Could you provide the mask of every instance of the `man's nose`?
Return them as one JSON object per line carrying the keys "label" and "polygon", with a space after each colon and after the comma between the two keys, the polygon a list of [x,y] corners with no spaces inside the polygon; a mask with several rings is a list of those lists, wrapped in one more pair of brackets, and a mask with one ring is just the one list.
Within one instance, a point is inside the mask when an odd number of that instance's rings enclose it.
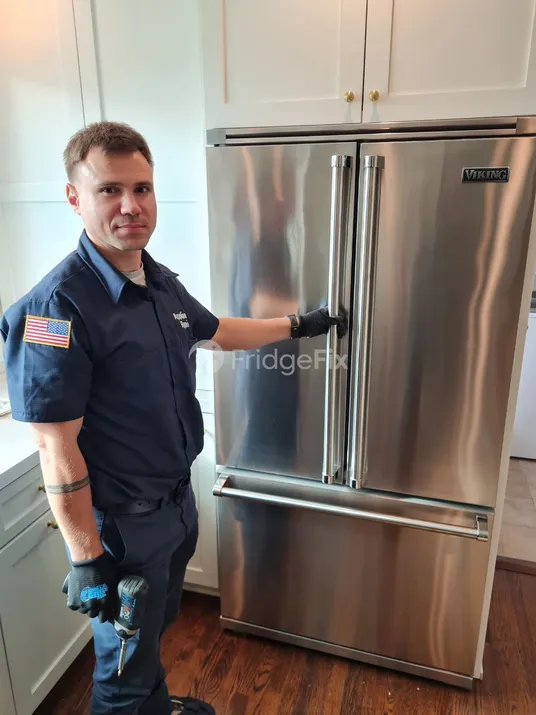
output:
{"label": "man's nose", "polygon": [[137,216],[142,212],[136,198],[135,194],[131,193],[125,193],[123,197],[121,208],[122,214],[129,214]]}

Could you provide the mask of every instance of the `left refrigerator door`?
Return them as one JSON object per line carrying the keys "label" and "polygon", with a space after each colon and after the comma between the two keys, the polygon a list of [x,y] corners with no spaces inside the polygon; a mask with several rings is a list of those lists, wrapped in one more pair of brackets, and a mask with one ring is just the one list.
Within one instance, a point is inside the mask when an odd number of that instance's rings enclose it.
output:
{"label": "left refrigerator door", "polygon": [[[327,305],[336,310],[341,304],[349,311],[352,233],[355,189],[356,143],[211,147],[207,149],[207,163],[211,258],[212,309],[220,316],[272,318],[308,311]],[[331,482],[341,480],[346,404],[347,366],[347,338],[339,341],[333,328],[329,335],[307,340],[286,340],[258,349],[220,354],[214,359],[217,433],[217,460],[220,465]]]}

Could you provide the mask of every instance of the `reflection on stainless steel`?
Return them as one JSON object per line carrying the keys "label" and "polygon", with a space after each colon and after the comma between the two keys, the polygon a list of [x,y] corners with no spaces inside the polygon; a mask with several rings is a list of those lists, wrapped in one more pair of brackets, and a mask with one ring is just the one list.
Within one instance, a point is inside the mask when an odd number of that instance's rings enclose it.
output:
{"label": "reflection on stainless steel", "polygon": [[[208,150],[209,206],[211,241],[212,308],[219,315],[271,318],[327,305],[330,292],[329,280],[332,155],[346,156],[345,165],[356,156],[356,145],[337,144],[318,146],[232,147]],[[326,338],[319,337],[310,340],[286,341],[257,350],[245,351],[225,360],[215,382],[218,463],[321,480],[323,461],[324,406],[326,387]],[[351,252],[346,244],[347,227],[353,227],[353,209],[343,197],[354,195],[354,177],[352,168],[342,167],[345,179],[339,207],[345,211],[338,219],[340,280],[339,285],[340,302],[349,312],[351,275],[350,270]],[[339,363],[334,428],[339,433],[346,409],[345,362]],[[345,356],[348,342],[347,338],[337,342],[338,355]],[[335,463],[339,457],[335,449],[333,456]]]}
{"label": "reflection on stainless steel", "polygon": [[[519,134],[535,132],[536,122],[512,119],[315,128],[311,137],[303,128],[223,131],[224,146],[207,149],[211,255],[212,309],[219,315],[274,317],[327,305],[351,307],[349,336],[333,343],[334,336],[281,343],[225,357],[215,377],[216,438],[219,479],[216,485],[222,622],[228,627],[468,687],[481,667],[478,644],[485,632],[485,584],[494,566],[490,559],[501,457],[508,453],[506,416],[518,380],[513,361],[517,338],[526,325],[525,288],[536,183],[536,137]],[[508,183],[461,183],[463,168],[500,166],[510,168]]]}
{"label": "reflection on stainless steel", "polygon": [[[350,171],[350,157],[337,155],[332,157],[331,217],[330,222],[330,255],[328,277],[328,308],[331,315],[338,315],[341,306],[340,291],[341,245],[345,244],[347,225],[348,197],[348,183]],[[322,482],[329,484],[334,483],[336,474],[339,468],[340,452],[340,426],[338,422],[338,408],[337,399],[340,393],[336,358],[338,345],[337,329],[333,326],[327,336],[325,412],[324,423],[324,446],[322,476]]]}
{"label": "reflection on stainless steel", "polygon": [[[433,498],[488,505],[495,503],[511,375],[529,240],[531,208],[534,200],[536,169],[536,140],[532,138],[362,145],[362,153],[385,156],[380,211],[367,430],[368,470],[361,480],[364,486]],[[460,171],[463,166],[499,166],[510,166],[510,181],[505,184],[461,184]]]}
{"label": "reflection on stainless steel", "polygon": [[472,675],[489,546],[485,541],[350,516],[285,506],[284,499],[314,503],[325,500],[329,506],[426,521],[434,517],[452,525],[472,524],[474,513],[469,510],[446,509],[367,494],[342,487],[333,487],[325,498],[325,488],[297,480],[277,480],[232,472],[233,489],[282,497],[282,504],[245,501],[231,496],[218,499],[220,592],[222,617],[246,624],[258,624],[264,628],[303,636],[323,642],[468,676]]}

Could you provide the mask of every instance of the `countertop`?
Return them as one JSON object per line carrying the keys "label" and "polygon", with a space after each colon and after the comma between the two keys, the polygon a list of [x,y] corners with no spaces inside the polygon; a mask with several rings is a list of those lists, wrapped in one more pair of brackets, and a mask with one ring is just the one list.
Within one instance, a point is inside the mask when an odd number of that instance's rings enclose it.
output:
{"label": "countertop", "polygon": [[[13,420],[10,413],[0,417],[0,490],[39,463],[39,455],[32,437],[29,425]],[[4,375],[0,373],[0,396],[7,397],[7,388]]]}
{"label": "countertop", "polygon": [[[0,417],[0,489],[4,488],[16,479],[39,463],[39,454],[32,437],[29,424],[15,421],[9,413]],[[212,391],[200,389],[196,394],[201,406],[203,413],[214,414],[214,397]],[[0,397],[7,397],[7,387],[4,374],[0,372]]]}

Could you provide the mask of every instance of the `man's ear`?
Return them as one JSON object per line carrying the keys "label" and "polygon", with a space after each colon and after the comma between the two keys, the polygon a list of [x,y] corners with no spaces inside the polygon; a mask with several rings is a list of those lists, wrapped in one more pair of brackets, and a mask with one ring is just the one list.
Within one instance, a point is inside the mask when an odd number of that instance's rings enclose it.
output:
{"label": "man's ear", "polygon": [[68,183],[66,186],[66,194],[67,200],[70,205],[77,214],[80,215],[79,200],[76,189],[72,184]]}

